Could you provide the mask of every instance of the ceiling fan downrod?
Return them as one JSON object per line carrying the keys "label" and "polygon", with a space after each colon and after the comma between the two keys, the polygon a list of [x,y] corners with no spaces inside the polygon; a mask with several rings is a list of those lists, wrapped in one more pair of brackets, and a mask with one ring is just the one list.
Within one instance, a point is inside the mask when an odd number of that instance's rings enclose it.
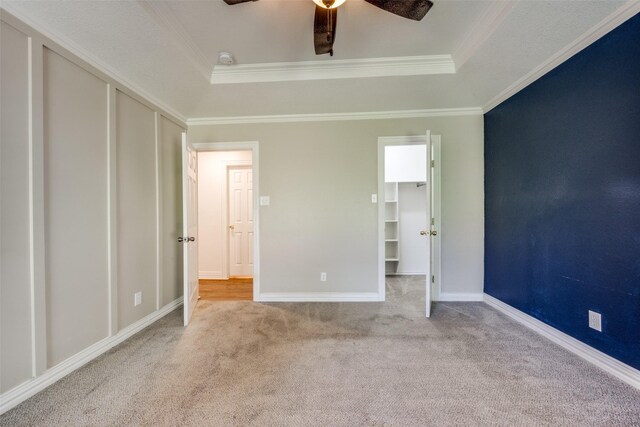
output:
{"label": "ceiling fan downrod", "polygon": [[[323,2],[327,7],[326,13],[327,13],[328,28],[327,29],[327,42],[332,46],[333,44],[332,38],[333,30],[333,26],[332,13],[330,9],[329,9],[333,4],[335,0],[323,0]],[[330,56],[333,56],[333,49],[331,48],[329,51]]]}

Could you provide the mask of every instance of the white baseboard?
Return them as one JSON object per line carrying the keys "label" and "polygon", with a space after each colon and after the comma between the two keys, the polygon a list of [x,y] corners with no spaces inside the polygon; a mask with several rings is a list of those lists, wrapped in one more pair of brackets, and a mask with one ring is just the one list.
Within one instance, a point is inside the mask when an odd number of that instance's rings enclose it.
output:
{"label": "white baseboard", "polygon": [[535,318],[489,295],[484,293],[484,300],[487,304],[548,339],[628,384],[640,390],[640,371],[558,330]]}
{"label": "white baseboard", "polygon": [[424,276],[427,274],[424,272],[393,272],[391,273],[387,273],[384,275],[389,276]]}
{"label": "white baseboard", "polygon": [[198,274],[199,279],[209,279],[224,280],[229,279],[221,273],[223,272],[203,271]]}
{"label": "white baseboard", "polygon": [[41,375],[31,379],[0,395],[0,414],[5,413],[25,400],[46,388],[54,383],[132,336],[182,305],[184,299],[181,297],[120,331],[115,335],[106,338],[81,351],[46,371]]}
{"label": "white baseboard", "polygon": [[441,292],[439,296],[438,301],[445,302],[481,302],[484,300],[483,293],[455,293]]}
{"label": "white baseboard", "polygon": [[301,292],[299,293],[260,293],[256,301],[263,302],[359,302],[382,301],[385,300],[379,293],[351,293],[329,292]]}

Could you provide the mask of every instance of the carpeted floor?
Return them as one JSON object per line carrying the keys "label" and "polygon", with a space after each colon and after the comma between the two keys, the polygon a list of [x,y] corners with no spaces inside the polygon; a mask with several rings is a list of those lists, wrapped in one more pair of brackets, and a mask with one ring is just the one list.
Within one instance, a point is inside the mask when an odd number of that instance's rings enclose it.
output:
{"label": "carpeted floor", "polygon": [[192,325],[185,330],[181,325],[181,311],[174,312],[126,342],[0,417],[1,426],[209,426],[338,426],[503,425],[625,426],[640,425],[640,393],[481,303],[436,303],[431,320],[423,318],[423,288],[415,278],[389,278],[386,303],[324,303],[262,304],[250,302],[200,302]]}

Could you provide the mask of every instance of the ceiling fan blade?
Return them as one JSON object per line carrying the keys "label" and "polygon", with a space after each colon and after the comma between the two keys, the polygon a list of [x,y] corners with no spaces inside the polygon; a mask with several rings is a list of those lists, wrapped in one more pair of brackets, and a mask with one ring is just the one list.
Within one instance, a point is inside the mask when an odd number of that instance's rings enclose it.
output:
{"label": "ceiling fan blade", "polygon": [[377,7],[394,14],[402,17],[418,21],[422,20],[434,3],[429,0],[364,0],[367,2]]}
{"label": "ceiling fan blade", "polygon": [[329,53],[333,57],[333,46],[335,39],[337,19],[337,9],[326,9],[316,6],[314,22],[314,40],[315,52],[317,55]]}
{"label": "ceiling fan blade", "polygon": [[247,2],[252,1],[258,1],[256,0],[224,0],[225,3],[229,5],[233,5]]}

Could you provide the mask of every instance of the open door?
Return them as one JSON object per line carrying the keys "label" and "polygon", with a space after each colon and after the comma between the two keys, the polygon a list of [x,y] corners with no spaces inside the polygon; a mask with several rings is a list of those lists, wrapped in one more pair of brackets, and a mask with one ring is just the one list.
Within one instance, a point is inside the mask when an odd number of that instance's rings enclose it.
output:
{"label": "open door", "polygon": [[427,182],[426,189],[427,207],[426,211],[427,221],[426,220],[427,228],[428,229],[420,231],[420,234],[426,238],[426,255],[428,262],[426,263],[427,267],[426,271],[425,280],[426,297],[425,301],[426,307],[426,317],[429,318],[431,314],[432,296],[432,274],[433,276],[431,259],[432,249],[432,233],[436,232],[431,230],[432,218],[432,192],[433,186],[432,147],[430,131],[427,131],[426,136],[426,176]]}
{"label": "open door", "polygon": [[190,320],[198,300],[199,293],[198,276],[198,242],[196,241],[197,231],[197,154],[195,150],[187,141],[187,136],[185,132],[182,133],[182,154],[183,166],[182,170],[183,190],[183,236],[178,238],[178,241],[184,244],[183,259],[184,280],[183,283],[184,289],[183,293],[184,297],[184,325],[187,326]]}

